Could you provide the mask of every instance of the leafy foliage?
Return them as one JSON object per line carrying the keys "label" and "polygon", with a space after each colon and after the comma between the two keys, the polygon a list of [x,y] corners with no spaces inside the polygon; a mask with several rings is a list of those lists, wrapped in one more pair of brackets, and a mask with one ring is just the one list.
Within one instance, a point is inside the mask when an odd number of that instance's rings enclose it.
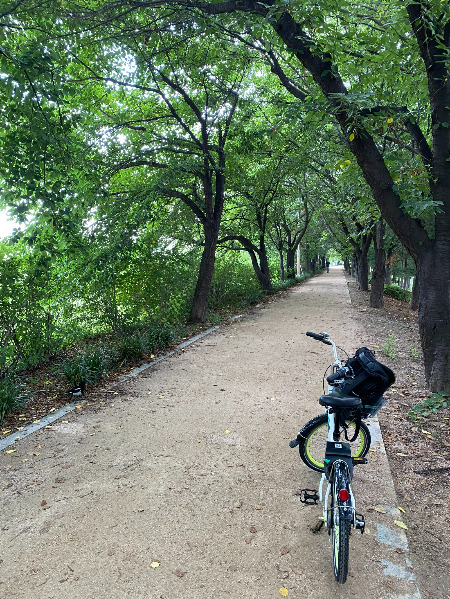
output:
{"label": "leafy foliage", "polygon": [[417,421],[419,417],[425,418],[431,414],[437,413],[440,408],[448,407],[449,403],[450,397],[447,393],[434,393],[424,401],[414,406],[412,410],[407,414],[412,420]]}
{"label": "leafy foliage", "polygon": [[9,372],[0,378],[0,424],[7,414],[14,409],[22,408],[25,404],[27,399],[27,394],[22,385],[14,373]]}
{"label": "leafy foliage", "polygon": [[384,290],[384,294],[399,300],[409,302],[411,301],[411,292],[407,290],[403,289],[397,285],[385,285]]}

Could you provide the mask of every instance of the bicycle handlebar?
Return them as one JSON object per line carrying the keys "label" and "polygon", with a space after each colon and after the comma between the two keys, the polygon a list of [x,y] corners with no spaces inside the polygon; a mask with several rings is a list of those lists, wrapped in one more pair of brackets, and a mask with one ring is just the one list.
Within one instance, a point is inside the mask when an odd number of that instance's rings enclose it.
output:
{"label": "bicycle handlebar", "polygon": [[306,332],[306,335],[324,343],[324,344],[331,345],[332,345],[331,341],[327,340],[323,334],[319,334],[311,332]]}

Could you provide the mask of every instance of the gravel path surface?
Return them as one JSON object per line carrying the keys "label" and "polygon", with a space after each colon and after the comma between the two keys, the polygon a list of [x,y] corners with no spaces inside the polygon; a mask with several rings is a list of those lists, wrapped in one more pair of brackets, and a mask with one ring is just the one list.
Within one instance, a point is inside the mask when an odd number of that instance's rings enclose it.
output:
{"label": "gravel path surface", "polygon": [[369,465],[356,468],[354,484],[358,510],[366,516],[367,535],[352,534],[349,577],[345,586],[336,585],[332,572],[330,539],[324,530],[316,535],[311,530],[320,515],[320,506],[302,506],[297,495],[302,487],[318,487],[319,476],[305,467],[288,444],[305,422],[322,411],[317,400],[322,391],[322,376],[331,359],[329,348],[304,336],[305,330],[326,331],[349,351],[358,348],[358,326],[353,319],[343,272],[332,269],[212,334],[125,383],[114,401],[94,411],[81,409],[18,443],[13,453],[1,453],[1,499],[0,596],[6,599],[127,599],[276,598],[287,594],[293,598],[336,598],[419,599],[403,530],[393,522],[401,517],[381,439],[376,437],[377,423],[370,423],[375,436]]}

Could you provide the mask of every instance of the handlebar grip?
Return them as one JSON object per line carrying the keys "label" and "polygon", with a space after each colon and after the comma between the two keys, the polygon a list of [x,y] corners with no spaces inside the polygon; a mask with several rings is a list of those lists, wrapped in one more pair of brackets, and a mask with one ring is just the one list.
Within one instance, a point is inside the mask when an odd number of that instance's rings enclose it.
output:
{"label": "handlebar grip", "polygon": [[311,337],[328,345],[332,345],[330,341],[326,340],[323,335],[314,333],[312,332],[306,332],[306,335]]}

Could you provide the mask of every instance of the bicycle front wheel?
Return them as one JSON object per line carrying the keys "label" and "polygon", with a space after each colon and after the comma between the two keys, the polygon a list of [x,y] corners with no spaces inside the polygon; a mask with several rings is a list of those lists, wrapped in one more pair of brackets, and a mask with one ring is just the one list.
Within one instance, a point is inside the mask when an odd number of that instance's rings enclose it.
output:
{"label": "bicycle front wheel", "polygon": [[[306,424],[301,431],[301,439],[299,445],[299,452],[302,460],[310,469],[320,472],[324,472],[324,456],[328,433],[328,417],[326,413],[318,416]],[[364,457],[369,450],[371,442],[371,437],[369,429],[365,423],[361,422],[358,435],[354,442],[350,443],[351,449],[352,457]],[[346,421],[348,438],[354,437],[355,428],[354,424],[350,421]]]}

